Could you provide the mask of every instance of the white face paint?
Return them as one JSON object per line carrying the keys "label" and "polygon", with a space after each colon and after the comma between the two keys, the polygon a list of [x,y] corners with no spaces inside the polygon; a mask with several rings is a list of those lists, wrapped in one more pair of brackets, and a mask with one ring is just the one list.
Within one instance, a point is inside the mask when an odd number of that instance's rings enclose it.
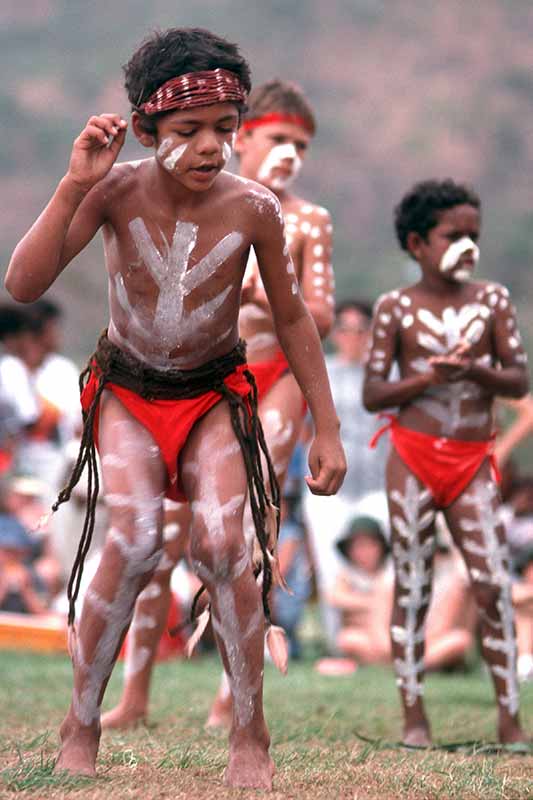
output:
{"label": "white face paint", "polygon": [[[297,176],[301,168],[302,163],[293,144],[287,143],[275,146],[269,152],[258,170],[257,179],[260,182],[280,190],[288,187]],[[286,174],[272,174],[277,169],[281,169],[286,170]]]}
{"label": "white face paint", "polygon": [[438,269],[445,274],[449,273],[452,278],[459,282],[465,282],[469,280],[471,276],[472,270],[468,268],[463,268],[455,269],[462,256],[469,252],[472,256],[475,267],[479,259],[479,248],[469,237],[465,236],[459,240],[451,244],[443,255]]}
{"label": "white face paint", "polygon": [[171,172],[175,170],[177,165],[187,148],[188,147],[188,143],[181,144],[174,148],[172,148],[172,137],[166,137],[161,143],[157,151],[157,155],[162,165],[167,171]]}
{"label": "white face paint", "polygon": [[226,142],[223,143],[222,153],[224,164],[224,165],[230,160],[233,151],[231,145]]}

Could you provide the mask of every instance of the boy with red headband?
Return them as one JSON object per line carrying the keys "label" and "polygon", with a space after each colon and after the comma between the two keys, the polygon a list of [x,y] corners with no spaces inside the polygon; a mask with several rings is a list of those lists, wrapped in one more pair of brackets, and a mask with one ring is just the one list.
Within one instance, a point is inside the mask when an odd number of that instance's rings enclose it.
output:
{"label": "boy with red headband", "polygon": [[[291,191],[291,185],[298,173],[316,129],[314,114],[300,88],[290,82],[272,80],[254,89],[249,96],[247,114],[237,135],[235,147],[242,177],[260,182],[279,197],[285,222],[286,238],[301,293],[322,338],[328,333],[333,321],[334,281],[331,263],[332,249],[332,228],[330,214],[323,208],[307,202]],[[249,259],[241,296],[240,333],[247,343],[247,354],[258,388],[259,412],[278,482],[282,487],[290,457],[301,430],[304,406],[302,395],[278,341],[273,317],[253,252]],[[170,580],[173,568],[184,552],[189,536],[190,513],[186,505],[168,511],[165,529],[165,552],[152,581],[138,601],[127,644],[125,688],[118,706],[103,716],[103,727],[125,728],[145,719],[146,715],[151,674],[158,643],[165,623],[170,601]],[[232,704],[228,681],[225,677],[208,719],[210,727],[230,723]],[[248,515],[246,527],[252,539],[253,524]]]}
{"label": "boy with red headband", "polygon": [[[100,729],[100,704],[139,592],[147,585],[161,557],[163,497],[190,502],[194,533],[191,549],[194,565],[209,591],[213,625],[235,700],[226,782],[231,786],[271,787],[273,769],[262,705],[263,640],[271,573],[268,551],[272,502],[261,477],[261,450],[270,465],[256,411],[256,393],[237,329],[241,286],[250,247],[254,247],[282,346],[313,414],[317,431],[310,455],[310,490],[327,494],[337,490],[346,468],[317,331],[301,297],[286,244],[279,201],[263,187],[225,173],[249,87],[249,68],[235,46],[201,29],[172,29],[152,36],[141,45],[125,68],[133,131],[142,146],[155,149],[154,156],[139,162],[114,164],[126,136],[127,123],[114,113],[92,116],[73,146],[69,169],[45,210],[14,251],[5,281],[14,298],[27,303],[39,297],[102,226],[109,282],[110,322],[85,372],[82,402],[86,414],[81,451],[71,479],[58,501],[67,499],[84,466],[88,463],[91,500],[70,587],[72,626],[81,567],[90,539],[98,481],[95,446],[98,441],[111,524],[100,566],[87,592],[77,631],[71,626],[70,645],[74,668],[73,700],[61,730],[62,745],[57,768],[94,776]],[[258,589],[243,533],[242,516],[247,493],[251,500],[255,529],[263,559],[263,597]],[[274,501],[276,496],[273,472],[269,471]]]}
{"label": "boy with red headband", "polygon": [[[518,718],[519,697],[516,676],[516,652],[507,550],[499,514],[500,501],[492,456],[492,407],[495,396],[520,397],[528,391],[527,361],[507,288],[492,282],[473,281],[472,273],[479,256],[480,200],[469,188],[449,180],[418,183],[396,208],[396,232],[402,248],[418,262],[423,276],[416,285],[393,291],[379,299],[374,312],[373,333],[363,392],[365,406],[372,411],[399,406],[398,416],[389,419],[392,447],[387,468],[387,486],[396,577],[391,633],[394,662],[404,710],[404,743],[426,747],[432,742],[422,700],[424,661],[424,623],[431,592],[436,512],[441,510],[453,538],[465,560],[480,614],[482,654],[492,674],[498,708],[498,736],[503,744],[525,740]],[[398,361],[401,379],[391,382],[386,379],[394,360]]]}

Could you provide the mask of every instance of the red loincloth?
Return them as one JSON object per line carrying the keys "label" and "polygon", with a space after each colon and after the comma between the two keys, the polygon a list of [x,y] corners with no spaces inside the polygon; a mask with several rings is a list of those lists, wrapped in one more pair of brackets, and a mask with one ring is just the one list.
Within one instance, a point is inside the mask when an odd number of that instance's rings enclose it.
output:
{"label": "red loincloth", "polygon": [[[256,382],[259,403],[263,400],[273,386],[286,374],[290,373],[290,367],[285,355],[280,348],[271,359],[248,364],[253,374]],[[302,398],[302,415],[306,415],[307,407],[306,401]]]}
{"label": "red loincloth", "polygon": [[[178,464],[179,456],[195,423],[222,399],[222,395],[215,391],[208,391],[194,398],[173,400],[161,399],[144,399],[133,391],[109,381],[104,388],[112,392],[133,417],[137,420],[149,431],[159,447],[167,469],[168,481],[166,495],[169,499],[180,502],[187,501],[178,474]],[[247,366],[241,365],[223,381],[227,387],[244,398],[250,394],[251,387],[243,373]],[[82,408],[87,411],[93,400],[98,383],[97,377],[92,371],[81,395]],[[98,413],[95,417],[94,438],[98,447],[98,436],[99,418]]]}
{"label": "red loincloth", "polygon": [[400,425],[395,416],[385,414],[390,421],[375,433],[370,443],[370,447],[374,448],[382,434],[389,430],[392,444],[403,462],[411,471],[430,491],[438,508],[447,508],[465,490],[478,472],[482,464],[488,459],[496,482],[501,480],[493,453],[494,438],[482,441],[469,441],[433,436],[406,428]]}
{"label": "red loincloth", "polygon": [[255,377],[258,394],[258,399],[261,401],[272,387],[276,384],[281,377],[290,371],[288,362],[282,350],[280,348],[273,358],[266,360],[253,363],[248,366]]}

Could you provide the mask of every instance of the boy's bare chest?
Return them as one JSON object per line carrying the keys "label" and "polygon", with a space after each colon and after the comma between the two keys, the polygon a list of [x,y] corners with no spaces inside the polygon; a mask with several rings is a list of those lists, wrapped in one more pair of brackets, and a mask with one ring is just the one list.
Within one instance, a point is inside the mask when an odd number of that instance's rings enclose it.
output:
{"label": "boy's bare chest", "polygon": [[127,291],[138,295],[166,292],[190,295],[201,289],[209,293],[223,285],[230,284],[238,280],[242,273],[243,256],[247,248],[247,237],[246,232],[220,218],[209,221],[204,217],[195,219],[185,214],[173,216],[158,214],[146,214],[141,212],[123,220],[110,237],[116,246],[108,247],[108,265],[111,277],[116,280],[118,275]]}
{"label": "boy's bare chest", "polygon": [[459,347],[468,349],[479,356],[490,352],[493,310],[488,303],[474,295],[461,303],[441,301],[430,303],[421,301],[403,294],[398,297],[398,303],[391,309],[399,324],[402,350],[406,356],[428,357],[449,354]]}

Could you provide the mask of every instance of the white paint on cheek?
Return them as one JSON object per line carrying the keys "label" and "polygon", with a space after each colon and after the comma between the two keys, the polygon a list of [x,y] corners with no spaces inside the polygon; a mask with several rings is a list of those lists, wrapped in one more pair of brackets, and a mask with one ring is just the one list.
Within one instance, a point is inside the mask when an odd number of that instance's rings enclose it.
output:
{"label": "white paint on cheek", "polygon": [[[465,236],[455,242],[452,242],[443,255],[438,269],[443,273],[451,272],[457,265],[461,257],[470,251],[475,265],[479,259],[479,248],[469,237]],[[470,276],[470,270],[466,269],[464,270],[460,269],[455,272],[454,276],[458,280],[468,280]]]}
{"label": "white paint on cheek", "polygon": [[[297,176],[301,168],[302,163],[293,144],[288,143],[275,146],[269,152],[258,170],[257,178],[259,182],[270,182],[274,189],[282,189],[289,185]],[[273,175],[273,171],[278,168],[287,169],[287,175]]]}
{"label": "white paint on cheek", "polygon": [[173,171],[185,152],[188,146],[189,145],[185,143],[180,145],[172,150],[170,154],[163,160],[163,166],[169,171]]}
{"label": "white paint on cheek", "polygon": [[225,165],[230,159],[233,151],[231,146],[226,142],[223,143],[222,154]]}

